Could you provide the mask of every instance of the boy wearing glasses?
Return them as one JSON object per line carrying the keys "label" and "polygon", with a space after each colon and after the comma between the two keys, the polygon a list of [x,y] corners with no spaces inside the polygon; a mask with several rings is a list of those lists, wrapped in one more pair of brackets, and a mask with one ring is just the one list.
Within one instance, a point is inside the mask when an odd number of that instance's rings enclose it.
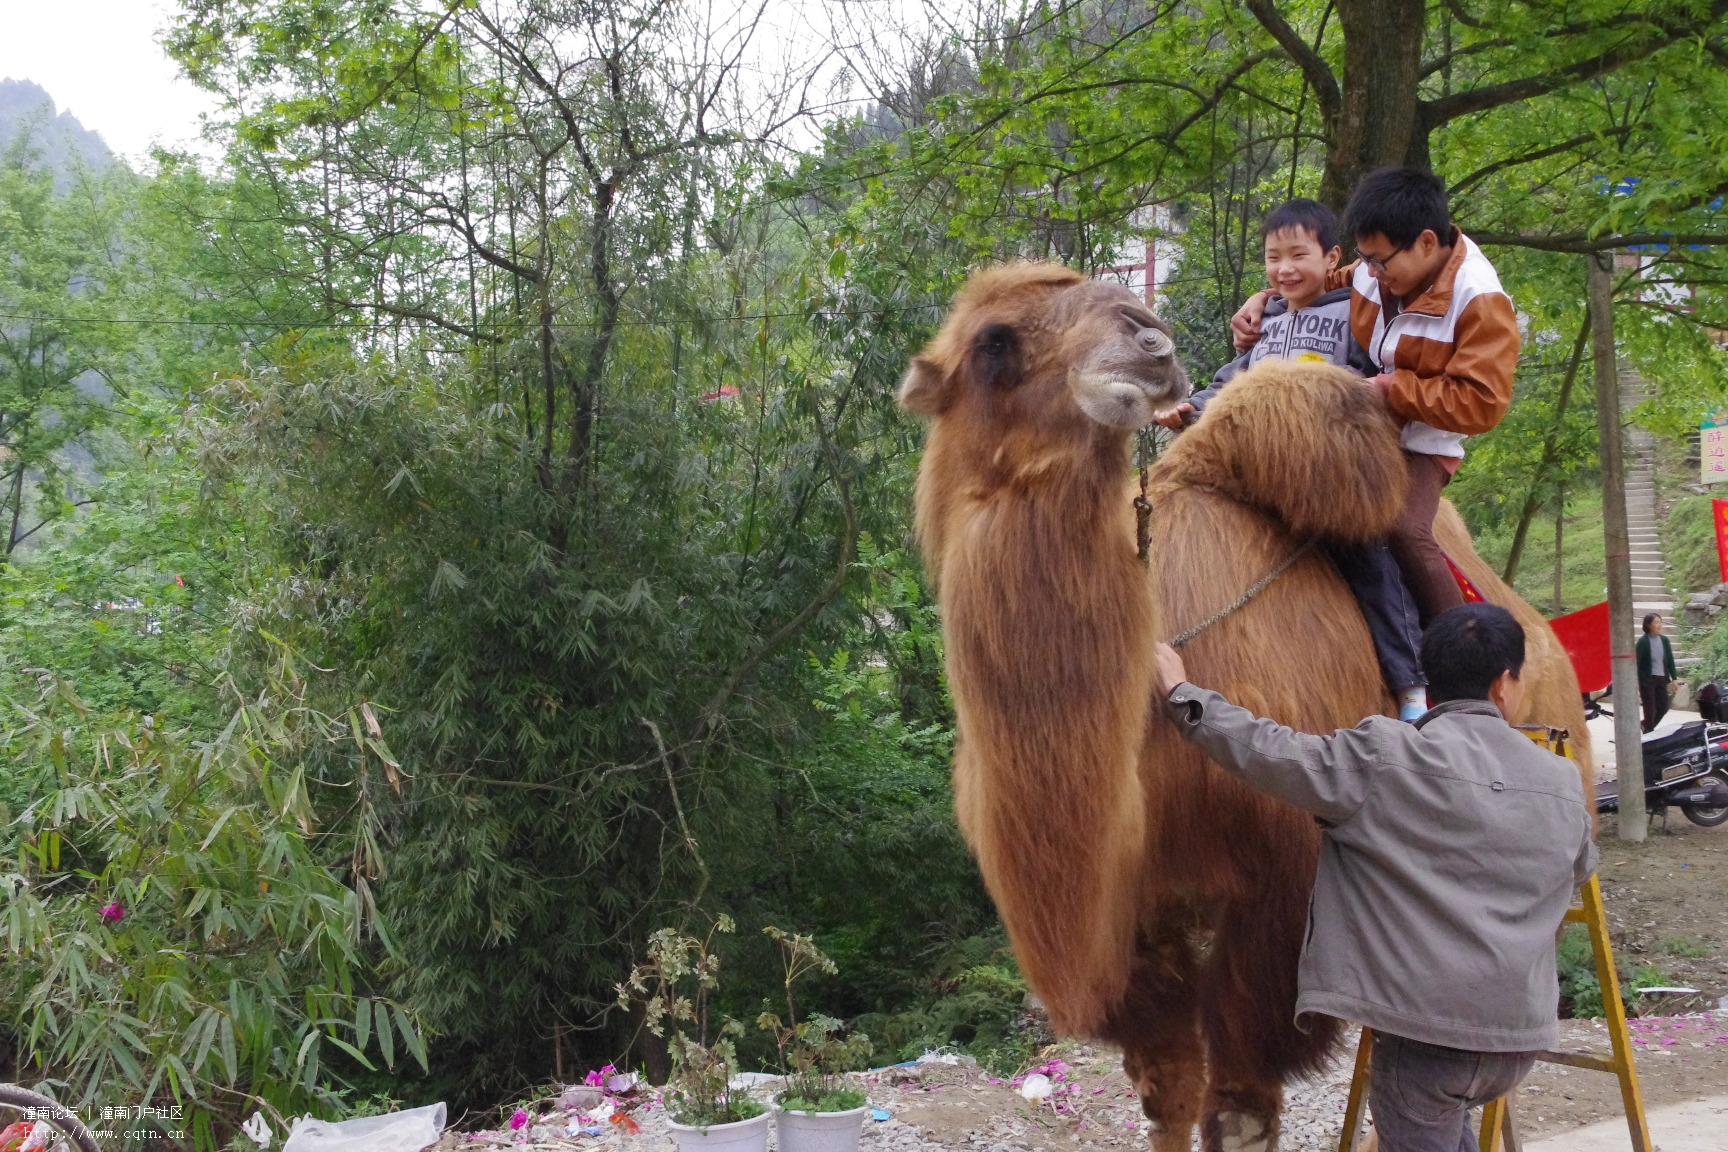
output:
{"label": "boy wearing glasses", "polygon": [[[1435,175],[1408,168],[1385,168],[1364,176],[1345,210],[1346,231],[1354,238],[1359,259],[1331,275],[1327,287],[1350,285],[1350,328],[1380,372],[1374,379],[1393,414],[1405,422],[1401,437],[1411,481],[1403,514],[1388,539],[1417,607],[1423,627],[1463,598],[1431,530],[1441,492],[1461,463],[1465,437],[1492,430],[1509,406],[1521,339],[1514,310],[1489,260],[1451,223],[1445,186]],[[1250,347],[1260,339],[1260,323],[1268,292],[1252,296],[1231,320],[1237,347]]]}

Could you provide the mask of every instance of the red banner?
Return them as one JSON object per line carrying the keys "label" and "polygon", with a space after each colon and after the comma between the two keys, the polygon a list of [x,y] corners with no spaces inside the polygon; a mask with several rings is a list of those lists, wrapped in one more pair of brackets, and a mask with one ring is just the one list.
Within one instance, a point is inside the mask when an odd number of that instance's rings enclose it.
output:
{"label": "red banner", "polygon": [[1722,581],[1728,581],[1728,499],[1712,499],[1712,509],[1719,562],[1719,569]]}
{"label": "red banner", "polygon": [[1611,685],[1611,670],[1608,603],[1604,602],[1552,619],[1548,622],[1570,658],[1578,678],[1581,691],[1588,693],[1606,690]]}
{"label": "red banner", "polygon": [[[1465,603],[1473,603],[1486,602],[1486,599],[1450,557],[1442,553],[1444,559]],[[1722,529],[1719,520],[1718,526],[1719,540]]]}

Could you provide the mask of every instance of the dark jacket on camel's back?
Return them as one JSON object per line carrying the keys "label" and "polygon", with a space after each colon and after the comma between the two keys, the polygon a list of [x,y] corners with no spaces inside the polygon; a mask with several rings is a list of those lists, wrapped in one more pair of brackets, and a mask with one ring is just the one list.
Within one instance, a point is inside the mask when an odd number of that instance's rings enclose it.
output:
{"label": "dark jacket on camel's back", "polygon": [[1379,715],[1327,737],[1298,733],[1231,704],[1216,692],[1183,683],[1169,697],[1168,708],[1180,731],[1214,761],[1253,786],[1319,817],[1325,833],[1300,965],[1296,1018],[1315,1011],[1430,1044],[1476,1051],[1518,1052],[1552,1048],[1557,1038],[1555,935],[1575,890],[1595,870],[1596,852],[1578,773],[1570,762],[1541,748],[1508,724],[1490,701],[1458,700],[1437,706],[1415,726]]}

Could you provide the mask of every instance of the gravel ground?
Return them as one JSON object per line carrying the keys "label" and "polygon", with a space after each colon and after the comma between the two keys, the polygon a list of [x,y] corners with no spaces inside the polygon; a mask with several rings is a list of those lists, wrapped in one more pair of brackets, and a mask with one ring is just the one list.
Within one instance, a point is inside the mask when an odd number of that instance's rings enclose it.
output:
{"label": "gravel ground", "polygon": [[[934,1063],[881,1070],[856,1077],[874,1105],[889,1117],[865,1124],[859,1152],[1086,1152],[1147,1147],[1147,1126],[1114,1051],[1061,1045],[1046,1052],[1056,1092],[1044,1102],[1027,1101],[1012,1082],[965,1064]],[[1647,1108],[1697,1099],[1728,1084],[1728,1012],[1635,1019],[1632,1027]],[[655,1097],[625,1097],[627,1123],[601,1123],[599,1135],[568,1135],[571,1114],[549,1110],[532,1118],[521,1130],[446,1134],[437,1152],[477,1152],[495,1147],[533,1152],[581,1149],[587,1152],[673,1152],[667,1117]],[[1560,1066],[1537,1065],[1514,1100],[1519,1129],[1525,1140],[1560,1134],[1621,1113],[1614,1077]],[[1353,1039],[1323,1076],[1287,1088],[1281,1152],[1329,1152],[1337,1146],[1355,1052]],[[1562,1021],[1562,1048],[1607,1052],[1606,1030],[1598,1020]],[[770,1081],[756,1090],[764,1097],[776,1088]],[[768,1148],[778,1151],[771,1124]]]}
{"label": "gravel ground", "polygon": [[[1147,1124],[1113,1052],[1082,1047],[1057,1060],[1056,1096],[1039,1104],[1023,1098],[1014,1084],[963,1064],[932,1063],[910,1068],[887,1069],[858,1076],[872,1104],[890,1117],[865,1124],[859,1152],[1051,1152],[1065,1150],[1146,1147]],[[670,1152],[673,1146],[664,1109],[651,1099],[637,1103],[628,1113],[639,1131],[630,1134],[624,1124],[603,1123],[600,1136],[566,1134],[573,1117],[563,1112],[544,1112],[519,1129],[446,1134],[437,1152],[476,1152],[489,1148],[515,1148],[535,1152],[580,1148],[590,1152]],[[1288,1089],[1281,1148],[1288,1152],[1335,1148],[1355,1052],[1352,1044],[1326,1076]],[[778,1152],[771,1125],[768,1146]]]}

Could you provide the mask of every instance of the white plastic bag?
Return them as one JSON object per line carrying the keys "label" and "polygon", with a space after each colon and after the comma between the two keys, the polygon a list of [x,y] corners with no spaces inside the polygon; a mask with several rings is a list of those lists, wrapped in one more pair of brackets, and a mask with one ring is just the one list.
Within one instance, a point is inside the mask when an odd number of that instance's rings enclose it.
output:
{"label": "white plastic bag", "polygon": [[1026,1076],[1019,1090],[1022,1097],[1030,1101],[1040,1102],[1052,1095],[1055,1086],[1047,1075],[1040,1073],[1031,1073]]}
{"label": "white plastic bag", "polygon": [[406,1111],[333,1123],[302,1116],[294,1121],[282,1152],[420,1152],[438,1141],[446,1121],[446,1104],[440,1103]]}
{"label": "white plastic bag", "polygon": [[251,1117],[241,1127],[243,1133],[262,1149],[268,1146],[273,1141],[273,1133],[261,1111],[255,1111]]}

